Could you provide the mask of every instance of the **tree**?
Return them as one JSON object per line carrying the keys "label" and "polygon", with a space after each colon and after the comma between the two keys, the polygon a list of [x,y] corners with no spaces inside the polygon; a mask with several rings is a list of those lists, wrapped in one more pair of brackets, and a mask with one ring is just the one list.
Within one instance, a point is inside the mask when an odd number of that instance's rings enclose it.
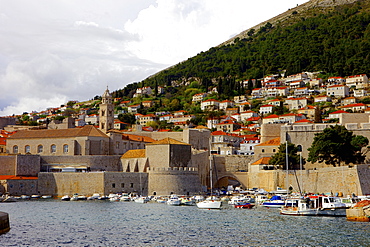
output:
{"label": "tree", "polygon": [[[269,162],[270,165],[274,165],[276,168],[281,169],[286,169],[286,145],[287,144],[283,143],[278,147],[278,152],[273,155]],[[292,143],[288,143],[288,169],[291,170],[299,169],[300,161],[300,156],[296,153],[300,150]]]}
{"label": "tree", "polygon": [[344,126],[340,125],[335,125],[325,129],[320,133],[315,134],[314,140],[310,148],[308,148],[309,154],[307,161],[312,162],[317,162],[321,163],[324,162],[329,165],[340,166],[342,161],[346,164],[353,163],[362,163],[365,159],[365,155],[361,151],[362,148],[368,145],[369,142],[367,137],[353,135],[353,132],[347,130]]}

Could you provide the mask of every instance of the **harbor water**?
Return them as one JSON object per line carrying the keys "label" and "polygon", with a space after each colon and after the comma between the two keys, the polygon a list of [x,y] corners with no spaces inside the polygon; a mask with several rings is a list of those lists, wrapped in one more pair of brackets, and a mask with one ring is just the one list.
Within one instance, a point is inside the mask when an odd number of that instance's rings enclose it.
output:
{"label": "harbor water", "polygon": [[252,209],[236,209],[228,205],[224,206],[221,210],[202,210],[194,206],[169,206],[165,204],[155,203],[140,204],[133,202],[83,201],[39,200],[29,200],[12,203],[0,203],[0,211],[9,213],[11,230],[7,233],[0,236],[0,246],[7,246],[370,246],[370,223],[348,222],[345,217],[300,217],[280,215],[278,209],[256,207]]}

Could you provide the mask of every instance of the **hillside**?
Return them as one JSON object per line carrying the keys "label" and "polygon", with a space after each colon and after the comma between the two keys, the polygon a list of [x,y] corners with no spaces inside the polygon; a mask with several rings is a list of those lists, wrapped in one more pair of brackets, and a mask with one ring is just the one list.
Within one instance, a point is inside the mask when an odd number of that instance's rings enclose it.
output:
{"label": "hillside", "polygon": [[[370,73],[370,64],[364,61],[369,61],[370,47],[370,0],[312,0],[243,32],[219,46],[210,49],[156,74],[139,83],[130,84],[125,88],[116,92],[116,96],[132,96],[132,92],[138,87],[145,86],[172,86],[188,85],[193,81],[198,82],[200,91],[207,91],[211,87],[217,86],[221,98],[227,98],[245,91],[237,81],[263,78],[265,75],[285,72],[285,76],[305,71],[323,71],[328,75],[346,76],[361,73]],[[176,96],[178,91],[185,92],[177,89],[170,92],[172,96]]]}

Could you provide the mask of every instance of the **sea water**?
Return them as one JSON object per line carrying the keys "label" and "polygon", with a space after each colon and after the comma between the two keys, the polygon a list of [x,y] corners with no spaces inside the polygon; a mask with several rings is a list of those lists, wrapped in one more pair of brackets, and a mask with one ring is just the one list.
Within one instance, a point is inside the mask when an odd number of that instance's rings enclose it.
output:
{"label": "sea water", "polygon": [[226,204],[221,210],[205,210],[199,209],[195,206],[169,206],[165,204],[153,203],[140,204],[133,202],[81,201],[40,200],[21,201],[13,203],[0,203],[0,210],[9,213],[11,228],[10,232],[0,235],[0,246],[370,246],[370,223],[354,222],[348,222],[345,217],[304,217],[279,215],[279,209],[271,209],[260,207],[256,207],[252,209],[236,209]]}

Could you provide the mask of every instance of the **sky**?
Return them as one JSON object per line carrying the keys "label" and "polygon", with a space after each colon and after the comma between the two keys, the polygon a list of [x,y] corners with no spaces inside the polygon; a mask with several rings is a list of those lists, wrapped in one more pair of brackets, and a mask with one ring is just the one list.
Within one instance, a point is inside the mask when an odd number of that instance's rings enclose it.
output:
{"label": "sky", "polygon": [[8,116],[25,112],[42,111],[49,107],[57,107],[71,100],[85,101],[103,93],[107,87],[112,91],[123,88],[127,84],[140,81],[161,70],[185,60],[218,45],[241,32],[307,1],[308,0],[262,0],[258,1],[244,0],[77,0],[0,0],[0,116]]}

